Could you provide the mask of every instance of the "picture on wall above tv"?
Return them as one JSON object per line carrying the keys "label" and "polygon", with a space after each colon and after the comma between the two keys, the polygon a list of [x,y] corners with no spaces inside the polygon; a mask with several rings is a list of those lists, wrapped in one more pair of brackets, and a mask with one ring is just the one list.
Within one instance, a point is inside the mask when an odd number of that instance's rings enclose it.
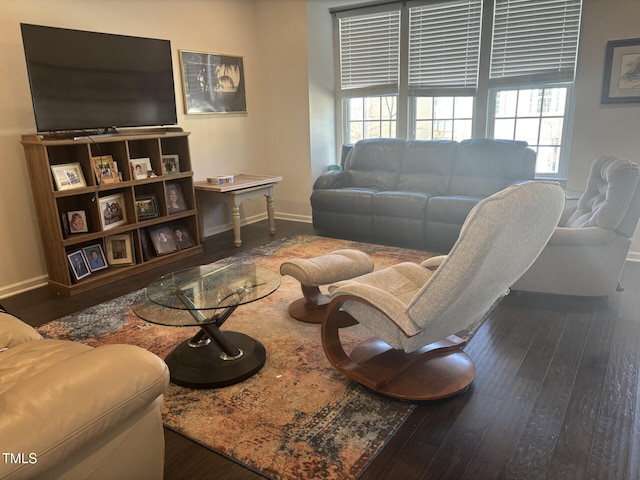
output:
{"label": "picture on wall above tv", "polygon": [[36,125],[38,132],[83,131],[91,130],[108,132],[119,127],[143,127],[177,125],[173,69],[170,40],[165,40],[25,24],[21,24],[22,35]]}

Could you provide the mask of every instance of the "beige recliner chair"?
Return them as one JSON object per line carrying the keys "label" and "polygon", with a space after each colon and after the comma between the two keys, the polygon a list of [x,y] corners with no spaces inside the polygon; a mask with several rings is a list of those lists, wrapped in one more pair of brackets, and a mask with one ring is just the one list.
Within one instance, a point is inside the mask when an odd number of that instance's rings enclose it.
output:
{"label": "beige recliner chair", "polygon": [[0,479],[116,479],[162,479],[164,467],[164,435],[161,414],[162,396],[169,380],[168,368],[160,358],[143,349],[129,345],[111,345],[95,348],[75,342],[42,338],[33,328],[7,313],[0,312],[0,446],[2,450],[0,461]]}
{"label": "beige recliner chair", "polygon": [[522,291],[584,296],[607,296],[614,293],[619,286],[619,280],[640,214],[640,168],[632,161],[616,156],[604,156],[593,163],[586,189],[575,206],[566,208],[559,224],[542,253],[528,271],[511,288]]}
{"label": "beige recliner chair", "polygon": [[[454,334],[467,328],[483,317],[490,308],[529,267],[544,247],[558,222],[564,206],[564,194],[560,185],[544,182],[529,182],[509,187],[479,202],[466,219],[458,239],[448,255],[431,258],[420,264],[405,262],[329,286],[331,301],[321,328],[322,340],[326,356],[334,367],[351,379],[383,395],[405,400],[422,401],[442,399],[462,392],[469,386],[475,376],[475,365],[463,350],[465,342]],[[344,311],[374,336],[346,352],[338,330],[345,325],[343,316]]]}

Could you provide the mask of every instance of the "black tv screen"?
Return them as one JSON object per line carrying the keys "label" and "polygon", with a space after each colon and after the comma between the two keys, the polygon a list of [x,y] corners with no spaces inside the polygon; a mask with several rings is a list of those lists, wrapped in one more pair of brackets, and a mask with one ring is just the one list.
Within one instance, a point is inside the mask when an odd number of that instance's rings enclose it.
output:
{"label": "black tv screen", "polygon": [[34,112],[38,132],[47,132],[109,129],[120,127],[129,127],[175,125],[177,121],[172,60],[170,41],[25,24],[21,24],[22,35],[29,78]]}

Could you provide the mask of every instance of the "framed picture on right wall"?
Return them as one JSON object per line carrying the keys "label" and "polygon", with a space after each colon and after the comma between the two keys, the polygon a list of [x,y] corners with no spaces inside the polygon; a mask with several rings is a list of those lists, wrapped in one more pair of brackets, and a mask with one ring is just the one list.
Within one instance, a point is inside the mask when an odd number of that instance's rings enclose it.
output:
{"label": "framed picture on right wall", "polygon": [[607,42],[605,58],[604,73],[601,100],[602,104],[636,103],[640,103],[640,38],[617,40]]}

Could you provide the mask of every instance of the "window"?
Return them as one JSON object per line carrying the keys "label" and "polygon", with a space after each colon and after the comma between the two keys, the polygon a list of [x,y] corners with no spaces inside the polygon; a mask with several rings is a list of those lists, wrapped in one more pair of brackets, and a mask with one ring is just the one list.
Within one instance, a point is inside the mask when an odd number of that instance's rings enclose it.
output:
{"label": "window", "polygon": [[538,176],[561,178],[566,172],[565,148],[577,50],[582,0],[444,0],[429,1],[383,2],[379,5],[332,10],[336,20],[336,59],[339,64],[339,87],[337,103],[342,120],[343,143],[353,143],[360,139],[387,136],[411,139],[455,139],[483,137],[525,140],[538,153],[536,171]]}
{"label": "window", "polygon": [[368,97],[361,97],[349,98],[346,102],[348,106],[346,110],[347,114],[345,121],[347,137],[345,143],[354,143],[359,140],[369,138],[396,137],[397,111],[397,96],[372,96]]}

